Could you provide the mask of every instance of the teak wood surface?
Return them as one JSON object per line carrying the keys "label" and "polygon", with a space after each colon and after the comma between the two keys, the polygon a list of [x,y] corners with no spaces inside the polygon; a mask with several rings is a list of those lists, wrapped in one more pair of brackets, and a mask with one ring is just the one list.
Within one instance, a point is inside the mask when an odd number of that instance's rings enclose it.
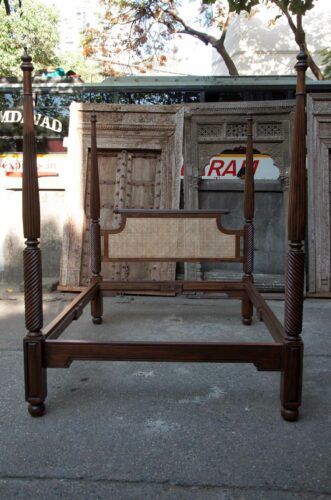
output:
{"label": "teak wood surface", "polygon": [[[298,409],[301,403],[303,344],[301,338],[304,272],[305,192],[305,73],[307,66],[301,19],[298,15],[298,30],[301,46],[297,66],[297,91],[289,202],[289,219],[288,223],[289,245],[287,268],[284,327],[276,317],[255,286],[253,277],[254,237],[254,194],[252,116],[247,119],[247,145],[245,178],[243,230],[225,230],[220,223],[220,219],[225,210],[192,211],[154,210],[118,210],[125,222],[118,232],[124,229],[126,220],[160,219],[182,220],[189,219],[216,220],[215,230],[225,234],[232,234],[236,239],[236,252],[233,258],[243,264],[243,278],[236,281],[105,281],[101,274],[102,249],[101,244],[102,235],[111,240],[112,232],[103,233],[100,224],[100,197],[98,167],[97,126],[95,113],[91,117],[91,162],[90,193],[91,225],[90,229],[91,271],[90,284],[82,289],[77,297],[52,321],[43,328],[41,284],[41,260],[39,247],[40,229],[39,200],[36,161],[36,144],[34,132],[31,73],[33,69],[30,56],[26,53],[22,57],[22,69],[24,73],[24,167],[23,187],[24,235],[26,239],[26,248],[24,252],[25,312],[27,333],[24,340],[25,391],[29,411],[32,416],[40,416],[44,413],[47,390],[46,372],[49,367],[67,367],[75,360],[216,362],[253,363],[258,370],[272,370],[281,372],[281,413],[284,419],[294,422],[298,417]],[[148,292],[152,291],[182,293],[195,291],[212,292],[223,292],[240,300],[242,305],[242,320],[245,325],[251,325],[254,308],[272,336],[270,343],[174,342],[107,342],[75,340],[59,340],[60,336],[73,320],[78,320],[85,306],[91,302],[92,322],[99,325],[102,321],[104,295],[126,292]],[[243,255],[240,254],[239,238],[243,238]],[[170,261],[172,257],[168,255],[165,260]]]}
{"label": "teak wood surface", "polygon": [[[95,177],[95,172],[92,173],[92,129],[91,114],[95,114],[95,118],[98,122],[98,172],[101,203],[99,217],[102,230],[117,228],[121,221],[121,215],[113,213],[116,208],[179,208],[180,192],[180,168],[182,164],[182,137],[184,114],[184,108],[179,105],[162,106],[78,103],[72,103],[70,111],[70,118],[68,142],[68,163],[70,167],[66,176],[65,187],[67,202],[62,244],[59,284],[67,290],[80,286],[86,286],[90,278],[90,248],[92,211],[90,191],[91,176]],[[172,261],[157,265],[147,262],[107,261],[103,260],[101,264],[103,278],[109,280],[160,280],[175,279],[175,265]]]}

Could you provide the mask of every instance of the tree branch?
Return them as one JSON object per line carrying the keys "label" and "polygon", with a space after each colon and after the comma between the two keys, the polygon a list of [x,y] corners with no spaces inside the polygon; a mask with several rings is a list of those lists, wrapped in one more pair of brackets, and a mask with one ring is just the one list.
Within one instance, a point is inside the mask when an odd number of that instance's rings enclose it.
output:
{"label": "tree branch", "polygon": [[228,15],[226,19],[223,27],[222,34],[220,39],[222,42],[224,44],[228,28],[230,21],[233,17],[234,16],[230,13],[228,13]]}
{"label": "tree branch", "polygon": [[[6,15],[10,15],[11,11],[10,13],[10,8],[9,1],[7,0],[3,0],[4,5],[6,11]],[[0,0],[0,6],[2,2],[2,0]]]}
{"label": "tree branch", "polygon": [[224,44],[226,36],[227,30],[228,25],[230,20],[230,16],[227,17],[225,24],[225,29],[223,29],[221,37],[218,39],[215,37],[206,33],[193,28],[186,23],[176,12],[165,9],[164,12],[172,17],[174,21],[175,21],[183,26],[183,30],[176,30],[177,33],[187,34],[196,38],[200,40],[207,45],[209,44],[216,49],[221,56],[231,76],[238,76],[239,74],[237,69],[231,57],[227,51]]}
{"label": "tree branch", "polygon": [[[274,2],[286,17],[290,28],[294,34],[296,43],[300,46],[302,44],[308,56],[308,64],[310,69],[317,80],[323,80],[324,76],[318,65],[316,63],[311,55],[306,43],[305,38],[305,34],[301,25],[299,30],[294,21],[291,15],[287,9],[282,6],[280,2]],[[302,43],[302,34],[304,37]]]}

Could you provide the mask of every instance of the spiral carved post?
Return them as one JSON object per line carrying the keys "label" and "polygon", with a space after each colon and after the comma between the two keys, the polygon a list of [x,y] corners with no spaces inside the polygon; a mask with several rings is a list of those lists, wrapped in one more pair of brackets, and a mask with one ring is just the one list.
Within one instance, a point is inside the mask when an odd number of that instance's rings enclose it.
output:
{"label": "spiral carved post", "polygon": [[305,73],[308,67],[307,56],[304,45],[304,34],[301,23],[301,16],[297,15],[300,50],[295,68],[297,72],[296,103],[293,134],[292,153],[292,161],[289,186],[288,233],[289,245],[287,257],[285,293],[285,337],[286,347],[281,384],[281,391],[282,415],[285,420],[293,421],[298,418],[298,409],[301,403],[302,378],[303,344],[300,336],[302,328],[305,259],[304,246],[306,219],[306,123],[305,100]]}
{"label": "spiral carved post", "polygon": [[[92,282],[102,282],[101,269],[101,244],[100,221],[100,197],[99,178],[97,152],[96,123],[96,114],[92,112],[91,119],[91,159],[90,182],[90,215],[91,219],[90,230],[90,243]],[[94,324],[102,324],[103,304],[102,295],[99,289],[91,303],[91,308],[92,320]]]}
{"label": "spiral carved post", "polygon": [[39,246],[40,230],[40,212],[36,152],[36,142],[34,126],[34,116],[32,96],[32,73],[33,69],[32,60],[25,49],[22,59],[21,68],[23,72],[24,100],[23,106],[24,110],[23,133],[23,183],[22,187],[23,199],[23,225],[26,248],[23,253],[24,279],[25,321],[28,332],[24,340],[25,386],[25,397],[29,404],[28,410],[32,416],[41,416],[45,409],[44,401],[47,393],[46,370],[43,366],[43,345],[44,339],[41,330],[43,326],[41,254]]}
{"label": "spiral carved post", "polygon": [[[247,121],[247,137],[246,156],[245,177],[244,200],[244,216],[245,220],[244,229],[244,281],[249,282],[253,282],[254,243],[254,184],[253,161],[253,118],[249,114]],[[242,300],[242,320],[245,325],[250,325],[252,321],[253,309],[253,304],[245,293]]]}

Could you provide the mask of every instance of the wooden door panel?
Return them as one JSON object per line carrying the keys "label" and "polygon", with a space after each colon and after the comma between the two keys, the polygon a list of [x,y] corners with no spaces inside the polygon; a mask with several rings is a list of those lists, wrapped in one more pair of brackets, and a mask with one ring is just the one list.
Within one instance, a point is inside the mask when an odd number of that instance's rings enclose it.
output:
{"label": "wooden door panel", "polygon": [[[98,154],[98,160],[100,180],[100,223],[102,229],[114,229],[119,227],[121,223],[121,216],[113,213],[115,208],[154,208],[159,206],[161,180],[160,161],[160,152],[152,153],[126,150],[109,152],[101,150]],[[105,280],[135,280],[174,279],[174,265],[170,263],[150,263],[146,262],[114,263],[102,262],[102,275]],[[90,154],[88,159],[85,207],[86,216],[82,256],[82,268],[80,282],[86,284],[89,278],[89,235],[90,213],[89,186],[90,176]]]}
{"label": "wooden door panel", "polygon": [[[68,154],[71,167],[68,173],[66,188],[69,208],[64,232],[60,284],[61,288],[68,289],[85,284],[89,279],[89,235],[90,213],[89,201],[90,153],[90,113],[95,110],[97,117],[97,139],[101,205],[100,224],[103,229],[115,229],[121,224],[121,216],[113,213],[116,208],[179,208],[180,169],[182,157],[183,110],[182,106],[136,106],[75,104],[71,105]],[[175,279],[175,267],[173,263],[130,263],[102,263],[102,274],[105,280],[121,279],[127,280]]]}

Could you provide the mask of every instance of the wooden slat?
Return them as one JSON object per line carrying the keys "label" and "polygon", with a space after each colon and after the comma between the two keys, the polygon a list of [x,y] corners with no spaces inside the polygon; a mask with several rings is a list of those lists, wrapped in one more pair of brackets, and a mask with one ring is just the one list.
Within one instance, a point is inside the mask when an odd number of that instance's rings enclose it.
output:
{"label": "wooden slat", "polygon": [[[118,161],[116,166],[115,183],[114,206],[113,218],[112,225],[115,228],[120,227],[122,222],[122,216],[118,214],[117,209],[121,209],[125,207],[126,197],[126,189],[127,167],[128,152],[124,150],[119,153],[118,157]],[[122,268],[126,263],[115,262],[113,269],[113,274],[112,278],[118,280],[122,278]],[[104,252],[103,260],[105,263],[107,255]]]}
{"label": "wooden slat", "polygon": [[138,217],[146,218],[147,217],[155,217],[188,218],[214,218],[220,215],[225,214],[229,214],[229,209],[214,209],[216,210],[202,209],[197,210],[181,209],[178,210],[174,209],[119,209],[114,212],[116,213],[123,214],[128,218],[131,217],[137,218]]}
{"label": "wooden slat", "polygon": [[72,286],[68,286],[58,285],[57,287],[57,291],[62,292],[66,292],[79,293],[83,292],[86,288],[85,286],[76,286],[78,287]]}
{"label": "wooden slat", "polygon": [[259,370],[280,370],[282,361],[282,344],[258,343],[188,343],[160,342],[156,343],[150,342],[111,342],[71,341],[46,340],[45,347],[45,361],[47,367],[67,367],[75,360],[101,360],[124,361],[191,362],[219,362],[242,363],[254,363]]}
{"label": "wooden slat", "polygon": [[[155,281],[169,280],[173,280],[176,275],[176,262],[151,262],[147,265],[149,265],[150,274],[148,279]],[[164,200],[164,189],[162,181],[162,169],[161,158],[160,155],[156,163],[155,176],[154,199],[154,203],[153,210],[160,210],[160,207],[165,207]]]}
{"label": "wooden slat", "polygon": [[284,342],[285,338],[285,331],[283,326],[254,285],[248,281],[245,285],[250,299],[253,303],[268,329],[275,341],[280,342]]}
{"label": "wooden slat", "polygon": [[125,282],[117,281],[105,281],[99,284],[102,291],[115,291],[119,292],[142,291],[173,291],[177,293],[194,291],[215,292],[242,291],[245,289],[245,285],[240,281],[227,282],[219,281],[179,281],[129,281]]}
{"label": "wooden slat", "polygon": [[72,321],[77,319],[81,314],[83,309],[91,300],[95,295],[99,287],[98,283],[93,283],[87,287],[58,315],[42,330],[44,337],[54,339],[59,337],[59,336],[67,327]]}

